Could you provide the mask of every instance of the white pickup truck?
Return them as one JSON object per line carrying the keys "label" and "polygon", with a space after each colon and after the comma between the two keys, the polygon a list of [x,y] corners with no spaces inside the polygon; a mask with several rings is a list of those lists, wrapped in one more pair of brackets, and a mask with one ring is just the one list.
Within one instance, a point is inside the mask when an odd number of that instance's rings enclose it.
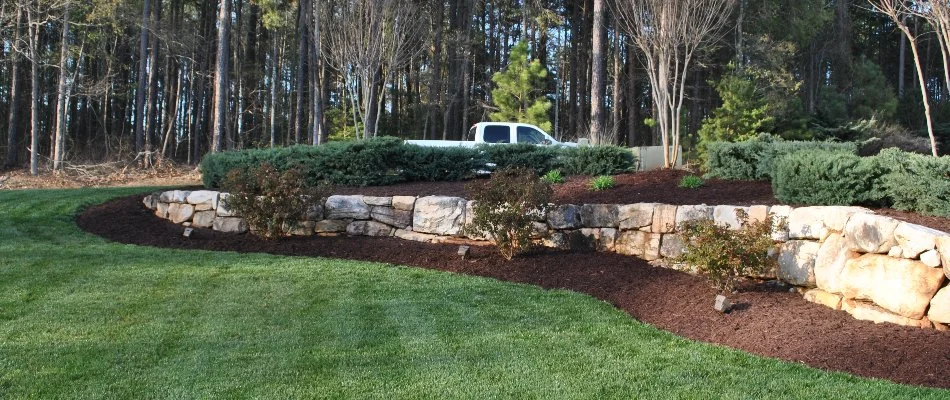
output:
{"label": "white pickup truck", "polygon": [[560,142],[536,126],[522,123],[498,122],[480,122],[471,127],[467,137],[470,140],[459,141],[437,140],[405,140],[407,144],[431,147],[473,147],[481,143],[492,144],[519,143],[526,143],[538,145],[570,147],[577,147],[578,143]]}

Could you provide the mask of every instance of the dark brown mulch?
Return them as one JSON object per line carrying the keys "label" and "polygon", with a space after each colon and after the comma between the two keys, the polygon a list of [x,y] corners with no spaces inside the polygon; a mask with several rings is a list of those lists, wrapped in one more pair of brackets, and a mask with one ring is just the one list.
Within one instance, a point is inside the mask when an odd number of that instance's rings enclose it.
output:
{"label": "dark brown mulch", "polygon": [[[679,170],[657,170],[615,176],[616,186],[611,189],[596,192],[588,190],[589,177],[577,176],[567,178],[566,182],[555,186],[555,204],[611,204],[660,203],[676,205],[691,205],[698,204],[743,206],[754,205],[773,205],[782,204],[773,195],[771,184],[766,181],[742,181],[708,180],[703,186],[693,189],[680,188],[678,185],[682,177],[691,173]],[[397,195],[416,196],[439,195],[472,198],[466,188],[466,182],[417,182],[388,186],[366,187],[335,187],[333,193],[342,195],[357,194],[372,196],[388,196]],[[877,213],[950,233],[950,219],[921,215],[909,212],[890,209],[874,209]]]}
{"label": "dark brown mulch", "polygon": [[[156,217],[141,205],[142,194],[115,200],[90,208],[76,219],[82,229],[118,242],[161,247],[345,258],[423,267],[537,285],[546,288],[561,288],[586,293],[609,302],[639,320],[690,339],[719,344],[761,355],[802,363],[818,368],[843,371],[862,376],[880,378],[907,384],[950,388],[950,333],[859,321],[846,314],[804,301],[800,295],[759,285],[734,297],[738,309],[725,316],[712,310],[714,292],[701,278],[670,270],[654,267],[639,259],[606,253],[544,251],[506,262],[490,247],[474,247],[469,259],[463,260],[456,254],[458,246],[417,243],[390,238],[345,237],[331,238],[294,238],[278,241],[264,241],[249,235],[233,235],[198,228],[189,239],[182,237],[182,227]],[[643,197],[636,197],[632,201],[676,202],[660,192],[674,189],[665,187],[662,191],[643,191]]]}

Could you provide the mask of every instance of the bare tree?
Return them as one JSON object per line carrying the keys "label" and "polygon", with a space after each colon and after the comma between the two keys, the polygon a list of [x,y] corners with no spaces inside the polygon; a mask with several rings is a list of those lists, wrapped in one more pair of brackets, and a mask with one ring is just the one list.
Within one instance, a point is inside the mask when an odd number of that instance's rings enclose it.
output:
{"label": "bare tree", "polygon": [[374,137],[377,132],[377,121],[380,108],[378,103],[380,92],[396,71],[404,67],[424,50],[424,40],[429,26],[425,9],[412,1],[388,0],[349,0],[333,2],[326,2],[322,11],[323,35],[326,45],[322,56],[349,81],[347,85],[363,126],[362,138]]}
{"label": "bare tree", "polygon": [[[875,11],[888,16],[905,37],[910,45],[917,72],[925,114],[929,138],[930,138],[932,155],[938,156],[931,112],[929,96],[917,44],[917,36],[906,23],[906,17],[912,15],[919,14],[921,10],[916,8],[916,5],[911,2],[899,0],[867,0]],[[947,61],[944,43],[947,39],[938,33],[941,44],[941,51],[944,55],[945,67]],[[942,2],[930,2],[935,5]]]}
{"label": "bare tree", "polygon": [[611,4],[619,25],[643,53],[648,77],[652,88],[651,93],[657,112],[654,118],[658,126],[664,151],[664,167],[669,168],[678,157],[682,112],[688,70],[698,53],[706,49],[720,39],[735,4],[735,0],[614,0]]}

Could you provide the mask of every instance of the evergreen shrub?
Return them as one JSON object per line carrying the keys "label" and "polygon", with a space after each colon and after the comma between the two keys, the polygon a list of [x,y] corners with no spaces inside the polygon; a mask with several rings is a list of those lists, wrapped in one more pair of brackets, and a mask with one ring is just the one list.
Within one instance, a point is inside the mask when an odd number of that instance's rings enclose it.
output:
{"label": "evergreen shrub", "polygon": [[885,200],[886,194],[882,185],[887,170],[873,158],[864,158],[846,152],[822,150],[808,150],[790,154],[780,158],[776,164],[772,185],[776,198],[788,204],[823,205],[879,205]]}
{"label": "evergreen shrub", "polygon": [[805,150],[819,150],[838,151],[853,154],[857,154],[857,144],[850,142],[839,143],[833,142],[803,141],[784,141],[767,134],[763,134],[754,139],[741,142],[713,142],[708,145],[708,156],[705,167],[708,178],[713,178],[733,180],[764,180],[771,179],[774,175],[776,160],[785,155]]}
{"label": "evergreen shrub", "polygon": [[891,206],[897,209],[944,217],[950,217],[950,156],[935,157],[905,152],[895,149],[884,149],[876,158],[877,163],[888,172],[883,178],[883,186]]}
{"label": "evergreen shrub", "polygon": [[605,175],[614,175],[634,171],[637,161],[630,149],[611,145],[604,146],[590,146],[565,149],[564,166],[564,172],[569,175],[586,175],[590,176]]}

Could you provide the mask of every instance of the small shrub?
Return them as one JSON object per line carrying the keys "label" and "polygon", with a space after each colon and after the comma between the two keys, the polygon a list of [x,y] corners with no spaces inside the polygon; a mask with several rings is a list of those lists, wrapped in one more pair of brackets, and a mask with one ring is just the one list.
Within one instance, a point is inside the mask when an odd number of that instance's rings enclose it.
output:
{"label": "small shrub", "polygon": [[285,236],[301,221],[306,219],[310,211],[326,196],[327,191],[324,186],[312,187],[301,185],[301,176],[297,168],[279,172],[269,164],[263,164],[258,168],[250,170],[236,169],[232,170],[223,181],[223,188],[231,194],[225,201],[225,205],[246,220],[253,233],[267,239],[273,239]]}
{"label": "small shrub", "polygon": [[768,254],[773,245],[771,234],[774,225],[785,225],[785,219],[777,219],[772,213],[763,221],[749,221],[747,213],[740,209],[735,212],[741,224],[739,229],[734,230],[724,225],[719,225],[709,219],[691,221],[681,224],[678,230],[683,236],[686,251],[675,260],[696,267],[699,273],[705,276],[714,288],[724,294],[734,293],[743,277],[761,275],[776,266],[776,259]]}
{"label": "small shrub", "polygon": [[560,184],[566,182],[562,175],[560,170],[550,170],[541,178],[545,181],[551,184]]}
{"label": "small shrub", "polygon": [[703,186],[705,182],[702,178],[694,175],[683,176],[679,184],[679,187],[684,188],[697,188]]}
{"label": "small shrub", "polygon": [[635,171],[637,161],[630,149],[617,146],[607,145],[605,146],[591,146],[567,149],[564,150],[564,172],[569,175],[587,175],[591,176],[604,175],[612,175]]}
{"label": "small shrub", "polygon": [[600,191],[609,189],[615,187],[615,181],[613,177],[608,175],[602,175],[594,178],[589,182],[589,186],[591,191]]}
{"label": "small shrub", "polygon": [[509,260],[531,247],[532,222],[544,214],[553,196],[553,191],[549,183],[538,178],[533,170],[525,168],[505,168],[495,172],[489,180],[472,182],[468,187],[474,201],[472,222],[464,228],[465,233],[486,236],[494,240],[502,256]]}

